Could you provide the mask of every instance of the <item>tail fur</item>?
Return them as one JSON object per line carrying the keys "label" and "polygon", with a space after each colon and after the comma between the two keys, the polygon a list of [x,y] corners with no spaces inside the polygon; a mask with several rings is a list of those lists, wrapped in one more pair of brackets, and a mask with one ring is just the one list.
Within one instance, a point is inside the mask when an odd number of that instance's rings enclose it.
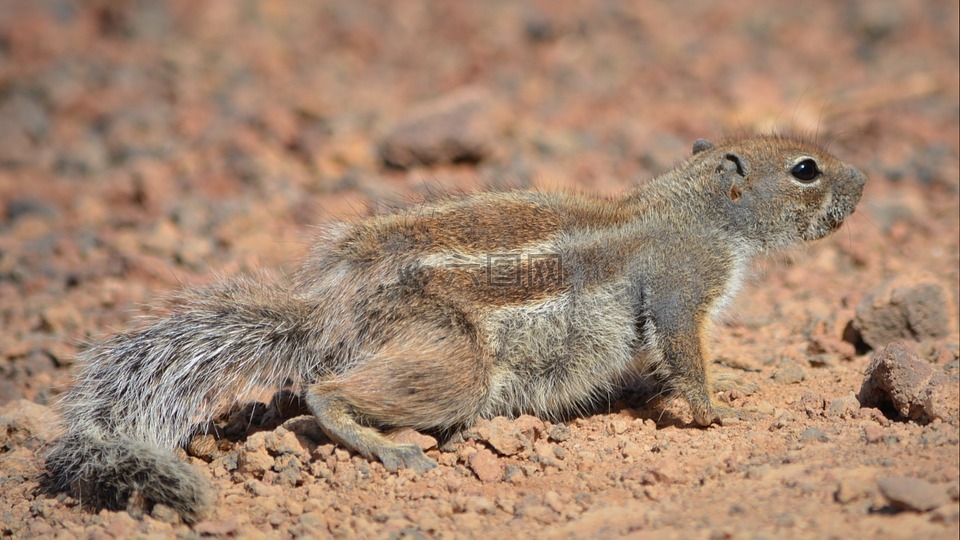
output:
{"label": "tail fur", "polygon": [[212,494],[207,483],[186,463],[180,460],[169,450],[122,436],[110,439],[94,438],[78,433],[70,433],[55,442],[46,458],[46,469],[42,484],[43,490],[49,493],[69,492],[84,504],[96,508],[123,509],[132,495],[137,492],[146,502],[166,504],[178,512],[186,522],[195,522],[208,512],[212,505]]}
{"label": "tail fur", "polygon": [[179,460],[171,450],[185,443],[198,422],[207,421],[222,407],[259,388],[280,385],[315,368],[320,355],[311,347],[310,307],[279,286],[258,277],[242,277],[182,294],[172,302],[169,315],[155,319],[143,328],[115,336],[85,352],[80,359],[82,367],[75,385],[60,401],[65,434],[52,443],[46,459],[45,487],[52,491],[66,491],[97,507],[123,508],[131,494],[138,493],[147,503],[162,503],[176,509],[187,522],[199,519],[213,503],[205,482],[190,466]]}

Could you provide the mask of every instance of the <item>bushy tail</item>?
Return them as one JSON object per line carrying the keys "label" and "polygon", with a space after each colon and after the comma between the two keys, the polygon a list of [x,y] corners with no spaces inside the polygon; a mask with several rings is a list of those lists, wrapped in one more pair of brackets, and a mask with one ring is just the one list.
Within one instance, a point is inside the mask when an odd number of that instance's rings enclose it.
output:
{"label": "bushy tail", "polygon": [[203,480],[171,451],[186,441],[196,423],[209,420],[221,407],[260,387],[275,386],[313,370],[321,356],[312,345],[311,308],[282,288],[259,278],[243,277],[182,294],[172,302],[170,313],[135,331],[119,334],[85,352],[80,359],[82,367],[75,386],[60,401],[66,434],[52,443],[47,457],[44,484],[49,490],[70,492],[97,506],[120,508],[135,491],[149,503],[163,503],[177,510],[187,520],[195,520],[207,510],[211,501]]}
{"label": "bushy tail", "polygon": [[186,463],[180,460],[169,450],[126,437],[120,436],[108,439],[91,437],[84,434],[71,432],[54,442],[45,462],[46,471],[41,481],[43,490],[49,493],[69,492],[87,506],[117,510],[125,508],[132,494],[138,493],[145,502],[166,504],[177,511],[186,522],[195,522],[208,512],[212,504],[212,495],[206,482]]}

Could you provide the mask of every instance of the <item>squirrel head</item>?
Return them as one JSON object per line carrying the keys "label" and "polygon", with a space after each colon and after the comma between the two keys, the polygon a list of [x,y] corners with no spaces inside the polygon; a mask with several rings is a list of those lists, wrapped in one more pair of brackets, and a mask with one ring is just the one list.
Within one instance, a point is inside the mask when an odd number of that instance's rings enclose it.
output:
{"label": "squirrel head", "polygon": [[722,192],[720,205],[731,226],[748,240],[758,243],[762,249],[774,249],[821,238],[836,230],[855,209],[866,181],[865,174],[841,161],[816,144],[799,139],[771,135],[729,140],[715,145],[703,139],[697,140],[693,146],[694,159],[713,169],[711,183]]}

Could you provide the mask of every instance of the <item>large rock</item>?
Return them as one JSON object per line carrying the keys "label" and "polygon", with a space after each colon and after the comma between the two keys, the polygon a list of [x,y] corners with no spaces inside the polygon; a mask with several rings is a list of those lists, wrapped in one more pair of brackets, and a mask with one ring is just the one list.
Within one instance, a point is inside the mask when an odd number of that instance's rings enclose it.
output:
{"label": "large rock", "polygon": [[898,341],[889,345],[875,355],[867,370],[865,379],[857,397],[862,405],[888,411],[892,408],[902,417],[923,422],[939,418],[943,420],[955,420],[958,407],[958,390],[955,384],[950,384],[946,375],[920,360],[912,346],[905,341]]}
{"label": "large rock", "polygon": [[50,408],[30,401],[21,399],[9,403],[0,409],[0,447],[25,446],[32,449],[36,449],[42,446],[56,434],[58,430],[56,416]]}
{"label": "large rock", "polygon": [[905,510],[923,512],[931,510],[950,501],[949,497],[944,487],[933,484],[921,479],[906,477],[890,477],[878,480],[878,485],[882,494],[896,507]]}
{"label": "large rock", "polygon": [[465,89],[447,95],[421,105],[399,120],[380,142],[380,155],[387,165],[400,168],[408,168],[419,165],[460,162],[479,162],[490,156],[493,151],[495,136],[495,126],[492,101],[487,94],[474,89]]}
{"label": "large rock", "polygon": [[882,284],[869,293],[857,307],[853,326],[860,334],[864,342],[872,348],[877,350],[898,339],[907,339],[917,341],[933,338],[941,338],[950,334],[950,312],[947,292],[941,284],[932,278],[926,277],[898,277]]}

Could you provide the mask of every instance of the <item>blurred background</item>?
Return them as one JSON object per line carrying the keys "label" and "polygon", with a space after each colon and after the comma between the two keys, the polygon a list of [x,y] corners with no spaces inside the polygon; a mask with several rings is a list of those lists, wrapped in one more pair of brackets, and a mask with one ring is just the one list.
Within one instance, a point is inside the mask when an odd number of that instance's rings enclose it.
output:
{"label": "blurred background", "polygon": [[611,195],[688,157],[692,140],[742,132],[796,130],[818,140],[871,177],[862,217],[847,231],[846,256],[879,276],[918,267],[933,268],[956,285],[958,229],[958,6],[956,1],[766,2],[488,1],[466,2],[395,1],[141,0],[4,0],[0,5],[0,375],[0,403],[20,396],[45,401],[51,387],[58,388],[77,341],[123,323],[161,290],[249,267],[290,267],[310,240],[307,226],[367,212],[381,202],[409,199],[429,190],[468,190],[487,185],[575,189]]}
{"label": "blurred background", "polygon": [[[856,394],[870,359],[850,326],[863,305],[924,314],[960,299],[960,10],[957,0],[665,1],[0,0],[0,534],[18,537],[263,536],[427,538],[483,536],[606,537],[625,534],[683,538],[878,537],[956,538],[958,489],[956,392],[960,359],[955,316],[912,356],[932,366],[953,398],[923,393],[926,404],[948,411],[928,424],[888,420],[880,410],[861,407]],[[501,186],[614,195],[688,158],[694,139],[771,131],[799,132],[827,147],[870,178],[858,209],[839,232],[786,259],[760,265],[761,278],[744,290],[710,341],[713,359],[761,384],[758,394],[726,397],[763,414],[743,424],[694,430],[653,401],[643,410],[615,404],[609,412],[540,430],[535,419],[500,422],[507,441],[541,438],[519,456],[496,456],[481,439],[441,454],[439,471],[426,479],[390,474],[328,443],[304,458],[267,455],[262,435],[258,452],[274,468],[261,474],[236,470],[247,442],[200,466],[222,495],[214,519],[189,529],[163,508],[136,522],[128,512],[83,512],[75,500],[34,494],[42,447],[52,432],[51,403],[73,381],[75,352],[92,339],[130,326],[172,290],[256,267],[290,273],[321,224],[442,192]],[[894,475],[925,480],[919,493],[909,478],[913,497],[890,495],[876,480]],[[251,416],[246,429],[281,437]],[[914,295],[890,296],[889,281]]]}

